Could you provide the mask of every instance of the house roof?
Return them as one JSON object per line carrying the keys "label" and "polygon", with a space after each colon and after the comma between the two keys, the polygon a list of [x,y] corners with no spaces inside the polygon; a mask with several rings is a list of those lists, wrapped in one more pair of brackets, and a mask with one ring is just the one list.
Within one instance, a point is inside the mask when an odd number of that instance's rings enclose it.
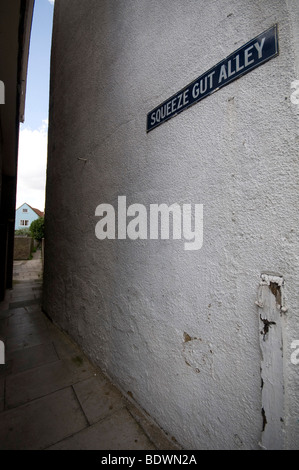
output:
{"label": "house roof", "polygon": [[26,204],[29,207],[40,217],[44,217],[44,212],[43,212],[36,208],[34,208],[27,203],[24,203],[16,210],[21,209],[19,208]]}
{"label": "house roof", "polygon": [[40,217],[44,217],[44,212],[43,212],[36,208],[34,208],[28,204],[27,205]]}

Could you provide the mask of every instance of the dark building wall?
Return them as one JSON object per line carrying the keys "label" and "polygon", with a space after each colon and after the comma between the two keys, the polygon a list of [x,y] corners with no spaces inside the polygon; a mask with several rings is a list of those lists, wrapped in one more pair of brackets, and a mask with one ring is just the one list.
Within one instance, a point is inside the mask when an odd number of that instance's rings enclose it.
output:
{"label": "dark building wall", "polygon": [[6,288],[12,288],[13,252],[15,207],[16,199],[16,188],[18,145],[19,122],[23,121],[29,44],[34,0],[17,0],[12,2],[2,1],[0,5],[0,21],[1,45],[0,68],[0,80],[4,83],[5,91],[5,103],[0,105],[0,167],[1,171],[0,178],[0,300],[4,297]]}

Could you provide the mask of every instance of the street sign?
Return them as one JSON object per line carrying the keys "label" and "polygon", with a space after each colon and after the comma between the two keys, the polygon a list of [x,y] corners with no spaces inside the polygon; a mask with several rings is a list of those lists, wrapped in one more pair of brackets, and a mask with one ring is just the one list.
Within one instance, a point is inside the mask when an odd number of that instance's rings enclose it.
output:
{"label": "street sign", "polygon": [[248,42],[188,85],[148,113],[147,118],[147,133],[160,125],[209,95],[272,58],[278,55],[278,43],[277,24],[267,30]]}

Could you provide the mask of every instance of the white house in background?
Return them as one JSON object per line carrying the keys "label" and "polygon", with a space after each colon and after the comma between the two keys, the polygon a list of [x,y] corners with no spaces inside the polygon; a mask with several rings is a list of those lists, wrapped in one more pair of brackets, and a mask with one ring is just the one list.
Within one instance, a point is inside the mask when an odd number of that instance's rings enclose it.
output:
{"label": "white house in background", "polygon": [[37,219],[44,216],[44,213],[39,210],[40,209],[32,208],[29,204],[25,203],[19,207],[16,211],[15,222],[15,230],[23,229],[26,228],[30,229],[29,228],[32,222]]}

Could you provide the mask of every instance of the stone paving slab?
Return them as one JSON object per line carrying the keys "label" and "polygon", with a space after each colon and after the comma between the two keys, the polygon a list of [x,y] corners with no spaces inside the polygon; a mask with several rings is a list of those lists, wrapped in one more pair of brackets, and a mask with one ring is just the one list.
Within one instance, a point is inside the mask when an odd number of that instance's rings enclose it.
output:
{"label": "stone paving slab", "polygon": [[0,319],[0,339],[2,340],[6,338],[6,334],[8,322],[7,317],[6,319],[4,318],[5,319]]}
{"label": "stone paving slab", "polygon": [[39,291],[35,291],[31,290],[28,292],[26,289],[25,293],[19,292],[13,295],[12,298],[13,302],[29,300],[39,299],[41,298],[41,294]]}
{"label": "stone paving slab", "polygon": [[18,308],[16,309],[10,309],[0,310],[0,320],[3,319],[11,317],[19,313],[19,314],[23,315],[22,314],[26,313],[26,310],[23,308]]}
{"label": "stone paving slab", "polygon": [[31,299],[24,300],[20,300],[12,302],[9,303],[9,307],[10,309],[24,307],[30,306],[36,304],[40,304],[40,298],[29,298]]}
{"label": "stone paving slab", "polygon": [[12,361],[12,366],[11,373],[16,374],[46,364],[54,362],[59,360],[57,354],[53,345],[53,343],[48,343],[44,344],[41,344],[33,347],[15,351],[7,355],[7,359]]}
{"label": "stone paving slab", "polygon": [[8,411],[0,413],[0,450],[36,450],[43,449],[87,427],[86,419],[77,400],[72,388],[68,387],[22,406]]}
{"label": "stone paving slab", "polygon": [[[37,314],[36,313],[40,315],[41,313],[41,306],[40,304],[37,304],[33,305],[27,305],[26,307],[26,311],[29,315],[33,314]],[[44,318],[48,318],[44,315],[43,316]]]}
{"label": "stone paving slab", "polygon": [[5,404],[7,409],[16,407],[27,402],[43,396],[71,385],[92,375],[93,371],[87,368],[77,367],[70,369],[66,364],[61,361],[58,361],[48,364],[13,375],[6,377],[6,385]]}
{"label": "stone paving slab", "polygon": [[4,377],[0,377],[0,411],[1,413],[4,409],[4,397],[5,383],[5,379]]}
{"label": "stone paving slab", "polygon": [[13,285],[13,289],[12,294],[20,292],[30,288],[31,290],[38,285],[36,280],[31,281],[27,280],[29,281],[21,281],[23,282],[18,281],[14,281]]}
{"label": "stone paving slab", "polygon": [[6,352],[9,353],[18,350],[39,345],[50,341],[50,336],[48,330],[44,328],[43,332],[33,333],[29,335],[24,337],[23,335],[17,336],[7,339],[6,344]]}
{"label": "stone paving slab", "polygon": [[47,330],[47,326],[43,318],[40,317],[35,319],[30,318],[24,321],[16,323],[12,321],[8,320],[8,323],[6,327],[6,338],[8,339],[14,337],[25,337],[41,332],[41,333],[45,330]]}
{"label": "stone paving slab", "polygon": [[132,403],[128,402],[126,407],[128,411],[152,442],[154,442],[157,450],[178,450],[179,446],[175,439],[169,436],[157,426],[154,422]]}
{"label": "stone paving slab", "polygon": [[32,280],[21,280],[23,281],[18,280],[14,280],[13,283],[13,290],[11,291],[12,295],[15,293],[25,289],[32,289],[35,287],[43,286],[42,285],[42,278],[38,279]]}
{"label": "stone paving slab", "polygon": [[92,364],[77,345],[42,313],[38,298],[41,293],[41,280],[16,282],[12,291],[8,291],[4,302],[0,302],[0,332],[3,336],[6,350],[6,365],[0,365],[0,449],[75,449],[136,450],[159,449],[168,450],[177,449],[165,434],[125,397],[121,393],[98,368]]}
{"label": "stone paving slab", "polygon": [[3,400],[4,396],[4,386],[5,382],[3,377],[0,377],[0,398],[2,398]]}
{"label": "stone paving slab", "polygon": [[31,281],[38,280],[42,279],[42,264],[41,255],[40,251],[33,254],[33,260],[14,261],[13,270],[13,280],[18,282],[23,281]]}
{"label": "stone paving slab", "polygon": [[[49,333],[51,337],[56,351],[60,359],[71,364],[73,363],[85,361],[86,363],[86,359],[80,348],[65,334],[61,331],[52,323],[47,319],[47,324]],[[95,371],[96,374],[96,368]]]}
{"label": "stone paving slab", "polygon": [[103,419],[113,412],[124,407],[126,403],[122,395],[113,385],[109,383],[102,377],[92,377],[78,383],[73,386],[74,390],[88,421],[91,425]]}
{"label": "stone paving slab", "polygon": [[141,429],[126,409],[121,409],[111,415],[106,419],[81,431],[74,435],[51,447],[50,450],[141,450],[155,450],[155,446],[142,431]]}
{"label": "stone paving slab", "polygon": [[8,327],[11,328],[20,328],[20,329],[24,326],[35,325],[33,324],[40,323],[44,323],[46,326],[46,317],[43,317],[40,312],[40,309],[33,311],[29,312],[27,307],[26,311],[25,308],[21,314],[17,313],[14,315],[9,317],[8,320]]}
{"label": "stone paving slab", "polygon": [[11,374],[12,368],[12,361],[6,359],[4,365],[0,365],[0,378],[4,378]]}

